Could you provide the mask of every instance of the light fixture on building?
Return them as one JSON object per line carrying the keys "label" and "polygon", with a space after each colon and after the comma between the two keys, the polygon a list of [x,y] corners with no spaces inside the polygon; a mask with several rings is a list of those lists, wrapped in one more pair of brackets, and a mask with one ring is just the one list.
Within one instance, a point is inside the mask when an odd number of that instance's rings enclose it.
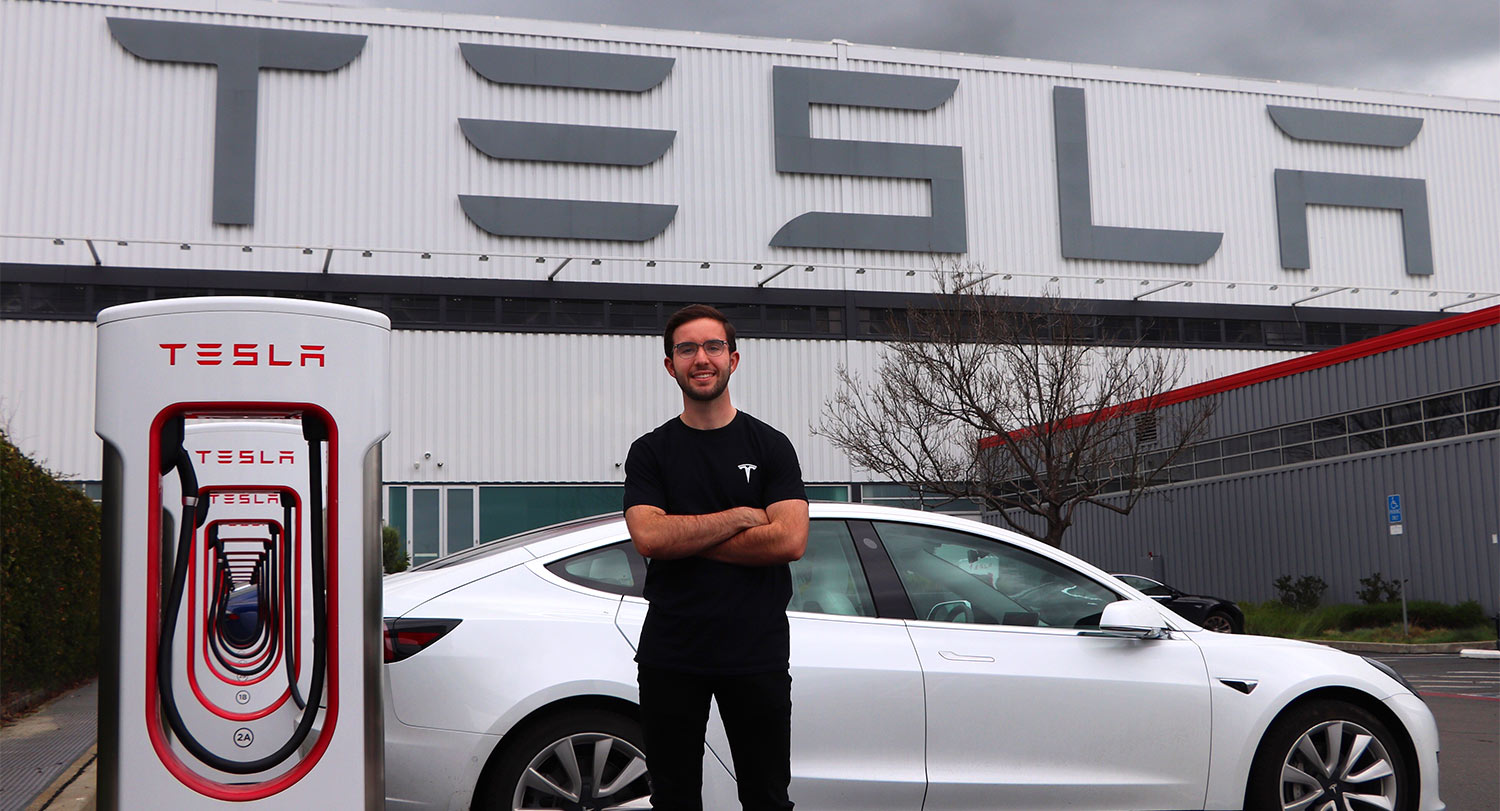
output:
{"label": "light fixture on building", "polygon": [[755,263],[752,269],[755,270],[759,270],[763,269],[763,265],[760,263]]}
{"label": "light fixture on building", "polygon": [[183,243],[179,245],[179,249],[184,251],[191,250],[191,246],[187,243]]}
{"label": "light fixture on building", "polygon": [[596,258],[591,261],[591,265],[596,266],[601,265],[601,259]]}
{"label": "light fixture on building", "polygon": [[252,253],[252,248],[249,246],[243,246],[242,248],[242,252],[247,253]]}
{"label": "light fixture on building", "polygon": [[431,254],[428,252],[423,252],[419,257],[425,260],[426,259],[431,259]]}
{"label": "light fixture on building", "polygon": [[807,265],[809,266],[805,266],[805,271],[808,272],[813,272],[815,268],[813,267],[815,266]]}
{"label": "light fixture on building", "polygon": [[1055,282],[1059,281],[1059,277],[1055,276],[1053,276],[1049,278],[1049,282]]}
{"label": "light fixture on building", "polygon": [[1390,290],[1390,295],[1394,296],[1399,294],[1401,292],[1398,290]]}
{"label": "light fixture on building", "polygon": [[121,240],[116,242],[117,246],[124,247],[129,245],[128,241]]}
{"label": "light fixture on building", "polygon": [[1105,280],[1102,278],[1098,278],[1100,279],[1096,279],[1095,284],[1097,285],[1101,285],[1105,283]]}
{"label": "light fixture on building", "polygon": [[1321,288],[1317,286],[1313,286],[1315,287],[1311,287],[1309,292],[1319,292]]}
{"label": "light fixture on building", "polygon": [[370,250],[365,250],[360,254],[364,258],[371,258],[373,255]]}
{"label": "light fixture on building", "polygon": [[1183,284],[1184,287],[1192,287],[1195,283],[1191,281],[1188,281]]}
{"label": "light fixture on building", "polygon": [[[1359,288],[1354,288],[1349,291],[1352,294],[1357,294],[1361,291],[1360,290]],[[1396,291],[1392,291],[1393,293]]]}
{"label": "light fixture on building", "polygon": [[856,269],[856,275],[862,275],[866,273],[866,269],[862,267]]}
{"label": "light fixture on building", "polygon": [[909,269],[905,274],[908,278],[916,275],[916,270]]}
{"label": "light fixture on building", "polygon": [[657,266],[657,262],[654,260],[648,260],[645,267],[652,268]]}
{"label": "light fixture on building", "polygon": [[478,257],[478,261],[483,262],[488,262],[490,259],[488,255],[481,255]]}
{"label": "light fixture on building", "polygon": [[310,248],[305,248],[301,251],[305,255],[311,255],[314,251]]}
{"label": "light fixture on building", "polygon": [[1234,289],[1238,286],[1237,285],[1236,283],[1230,283],[1225,287],[1228,289]]}
{"label": "light fixture on building", "polygon": [[60,246],[65,244],[61,238],[53,238],[53,244]]}
{"label": "light fixture on building", "polygon": [[706,269],[710,268],[710,263],[708,262],[702,262],[700,265],[700,269]]}
{"label": "light fixture on building", "polygon": [[1269,290],[1274,291],[1279,289],[1279,285],[1273,284],[1269,286]]}
{"label": "light fixture on building", "polygon": [[534,261],[539,264],[544,264],[546,261],[545,257],[538,256]]}
{"label": "light fixture on building", "polygon": [[1005,274],[1002,276],[1002,280],[1010,280],[1014,277],[1013,276],[1012,274]]}
{"label": "light fixture on building", "polygon": [[1428,293],[1428,297],[1435,297],[1439,294],[1435,291]]}

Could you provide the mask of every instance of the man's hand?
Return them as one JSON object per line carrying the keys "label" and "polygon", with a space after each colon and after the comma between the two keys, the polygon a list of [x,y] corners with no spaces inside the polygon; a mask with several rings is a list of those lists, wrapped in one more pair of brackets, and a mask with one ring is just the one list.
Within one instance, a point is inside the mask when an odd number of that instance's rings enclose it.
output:
{"label": "man's hand", "polygon": [[659,560],[679,559],[696,555],[746,530],[767,525],[770,521],[767,511],[746,507],[737,507],[722,512],[703,515],[668,515],[660,508],[649,505],[637,505],[628,509],[625,514],[628,529],[637,551],[644,557]]}
{"label": "man's hand", "polygon": [[809,527],[809,503],[800,499],[789,499],[770,504],[764,513],[769,519],[768,523],[746,529],[717,544],[710,545],[698,553],[703,558],[745,566],[766,566],[788,563],[800,559],[805,552]]}

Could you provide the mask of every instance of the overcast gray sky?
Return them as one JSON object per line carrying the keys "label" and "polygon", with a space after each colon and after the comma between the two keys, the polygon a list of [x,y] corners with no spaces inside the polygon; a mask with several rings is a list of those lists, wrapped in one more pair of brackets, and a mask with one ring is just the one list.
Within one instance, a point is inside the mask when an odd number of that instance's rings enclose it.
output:
{"label": "overcast gray sky", "polygon": [[839,38],[863,43],[1196,72],[1480,98],[1500,99],[1500,0],[1010,0],[386,0],[322,0],[341,4],[410,8],[816,40]]}

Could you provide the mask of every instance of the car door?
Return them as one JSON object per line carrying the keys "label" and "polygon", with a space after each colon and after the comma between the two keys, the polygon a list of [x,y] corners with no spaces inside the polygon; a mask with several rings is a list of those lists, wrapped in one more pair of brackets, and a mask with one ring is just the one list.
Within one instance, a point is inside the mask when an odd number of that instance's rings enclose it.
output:
{"label": "car door", "polygon": [[[792,782],[789,795],[798,806],[823,811],[867,811],[872,808],[919,809],[926,786],[924,755],[925,724],[922,673],[905,626],[900,619],[881,619],[848,526],[840,520],[818,519],[811,522],[808,547],[802,559],[791,564],[794,592],[788,611],[791,638],[792,712]],[[616,622],[634,646],[648,606],[643,599],[625,596]],[[727,740],[715,707],[708,729],[708,747],[734,772]]]}
{"label": "car door", "polygon": [[1147,640],[1092,636],[1104,606],[1120,597],[1099,580],[1048,556],[988,537],[925,525],[876,522],[875,527],[911,599],[917,619],[907,623],[926,679],[928,791],[923,811],[1002,808],[1100,810],[1201,808],[1205,797],[1209,758],[1210,698],[1205,664],[1196,644],[1179,633],[1169,639]]}

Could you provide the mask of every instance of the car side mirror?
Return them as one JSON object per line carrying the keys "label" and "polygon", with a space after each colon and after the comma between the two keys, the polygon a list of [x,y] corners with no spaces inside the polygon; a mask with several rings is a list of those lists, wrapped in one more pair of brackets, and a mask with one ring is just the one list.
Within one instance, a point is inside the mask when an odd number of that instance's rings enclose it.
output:
{"label": "car side mirror", "polygon": [[926,618],[928,621],[962,623],[973,623],[973,611],[972,604],[967,600],[954,600],[937,603],[930,609]]}
{"label": "car side mirror", "polygon": [[1158,639],[1167,637],[1169,630],[1164,619],[1156,608],[1150,603],[1137,600],[1122,600],[1110,603],[1104,607],[1099,624],[1099,631],[1088,635],[1146,639]]}

